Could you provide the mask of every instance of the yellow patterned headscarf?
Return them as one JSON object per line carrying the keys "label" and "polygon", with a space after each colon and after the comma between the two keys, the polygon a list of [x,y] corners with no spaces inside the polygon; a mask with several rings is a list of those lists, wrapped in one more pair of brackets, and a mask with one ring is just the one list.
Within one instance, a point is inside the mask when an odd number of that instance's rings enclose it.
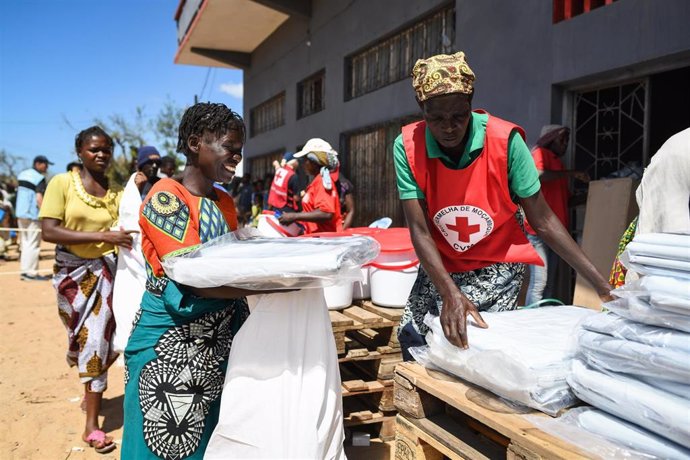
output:
{"label": "yellow patterned headscarf", "polygon": [[412,71],[412,82],[417,98],[421,102],[433,97],[453,93],[472,94],[475,75],[466,62],[464,52],[458,52],[451,55],[440,54],[424,59],[417,60]]}

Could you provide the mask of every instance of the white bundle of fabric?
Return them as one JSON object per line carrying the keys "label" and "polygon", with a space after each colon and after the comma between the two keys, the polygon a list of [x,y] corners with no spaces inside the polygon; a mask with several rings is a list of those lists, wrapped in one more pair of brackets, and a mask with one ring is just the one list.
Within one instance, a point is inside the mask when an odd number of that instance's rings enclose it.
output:
{"label": "white bundle of fabric", "polygon": [[449,343],[443,333],[439,318],[428,315],[425,319],[431,330],[426,336],[429,358],[434,365],[491,391],[500,396],[555,416],[562,409],[573,405],[576,401],[565,380],[570,368],[570,362],[576,351],[574,336],[580,321],[597,312],[574,306],[559,306],[491,313],[483,313],[482,316],[489,325],[488,330],[468,325],[469,349],[464,350]]}
{"label": "white bundle of fabric", "polygon": [[553,419],[528,415],[528,420],[543,431],[571,443],[593,458],[607,459],[661,459],[684,460],[690,459],[690,450],[682,447],[635,425],[631,424],[604,412],[590,407],[580,407],[568,411],[560,417]]}
{"label": "white bundle of fabric", "polygon": [[572,366],[572,371],[568,378],[568,382],[578,397],[594,406],[647,429],[661,436],[686,446],[690,444],[690,401],[676,395],[667,392],[625,375],[611,372],[603,372],[590,368],[580,360],[574,360]]}
{"label": "white bundle of fabric", "polygon": [[344,459],[341,386],[335,344],[323,291],[319,289],[307,289],[294,292],[255,296],[258,301],[251,314],[234,339],[223,389],[219,419],[205,454],[205,459],[256,459],[260,458],[301,459]]}
{"label": "white bundle of fabric", "polygon": [[690,316],[690,284],[687,280],[663,276],[657,276],[651,275],[629,282],[611,292],[617,297],[624,298],[637,297],[649,302],[651,306],[659,309],[678,314]]}
{"label": "white bundle of fabric", "polygon": [[167,275],[178,283],[199,288],[227,286],[256,290],[318,288],[331,286],[339,282],[361,280],[360,267],[376,258],[381,248],[373,238],[359,236],[327,238],[265,238],[244,230],[226,234],[207,243],[190,253],[165,259],[162,264]]}
{"label": "white bundle of fabric", "polygon": [[607,335],[585,330],[581,330],[578,334],[579,351],[582,358],[589,364],[595,367],[623,373],[659,378],[681,383],[690,382],[690,354],[677,349],[647,345],[642,343],[620,339]]}
{"label": "white bundle of fabric", "polygon": [[641,274],[668,276],[686,279],[690,279],[690,234],[655,233],[637,235],[628,245],[620,259],[627,268]]}
{"label": "white bundle of fabric", "polygon": [[[618,315],[633,321],[650,325],[664,327],[686,332],[690,332],[690,315],[679,314],[672,311],[656,308],[643,296],[631,296],[613,300],[603,304],[604,308],[613,312]],[[613,294],[617,292],[614,289]]]}

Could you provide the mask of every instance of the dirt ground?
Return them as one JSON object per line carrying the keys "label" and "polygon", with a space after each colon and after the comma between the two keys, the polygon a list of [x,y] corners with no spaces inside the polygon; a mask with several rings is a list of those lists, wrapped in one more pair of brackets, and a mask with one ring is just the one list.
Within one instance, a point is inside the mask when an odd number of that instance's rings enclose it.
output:
{"label": "dirt ground", "polygon": [[[58,316],[55,294],[50,281],[20,281],[18,261],[0,262],[0,393],[0,460],[25,459],[47,460],[54,459],[120,459],[119,449],[105,455],[98,454],[81,440],[85,417],[79,409],[83,388],[79,381],[76,369],[69,367],[65,361],[66,333]],[[123,368],[115,364],[109,373],[109,387],[104,396],[101,422],[104,429],[119,443],[122,437]],[[51,245],[43,245],[40,264],[41,274],[52,274],[53,259]]]}
{"label": "dirt ground", "polygon": [[[118,449],[108,454],[100,455],[82,441],[84,416],[79,408],[84,387],[79,382],[76,369],[68,367],[65,360],[66,332],[58,316],[55,293],[50,281],[20,281],[18,261],[0,261],[0,408],[0,460],[30,459],[41,460],[91,459],[112,460],[119,459],[123,425],[122,410],[124,383],[123,367],[115,363],[109,372],[109,389],[104,393],[101,421],[102,428],[118,443]],[[376,443],[369,447],[347,447],[346,452],[349,459],[376,459],[387,460],[392,457],[393,443],[382,444]],[[41,274],[52,274],[53,256],[52,245],[43,243],[40,264]]]}

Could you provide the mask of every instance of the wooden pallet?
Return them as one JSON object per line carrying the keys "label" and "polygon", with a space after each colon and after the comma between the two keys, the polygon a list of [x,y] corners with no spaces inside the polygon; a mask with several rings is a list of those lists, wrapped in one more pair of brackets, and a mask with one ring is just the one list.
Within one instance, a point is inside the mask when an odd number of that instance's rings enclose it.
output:
{"label": "wooden pallet", "polygon": [[[497,397],[487,391],[449,375],[429,370],[415,363],[403,363],[396,366],[394,382],[394,400],[399,413],[396,419],[396,460],[435,460],[447,457],[451,459],[485,459],[506,458],[511,460],[572,459],[588,458],[574,446],[541,431],[513,408],[507,405]],[[529,410],[529,415],[548,416]]]}

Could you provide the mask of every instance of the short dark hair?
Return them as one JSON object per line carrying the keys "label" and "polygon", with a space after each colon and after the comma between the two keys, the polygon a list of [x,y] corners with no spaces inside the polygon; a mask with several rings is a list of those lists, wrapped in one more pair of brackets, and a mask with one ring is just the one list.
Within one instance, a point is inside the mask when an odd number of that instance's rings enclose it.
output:
{"label": "short dark hair", "polygon": [[75,147],[76,153],[79,153],[84,143],[88,138],[93,137],[104,137],[111,148],[114,147],[114,142],[111,136],[106,133],[100,126],[94,125],[79,132],[75,138]]}
{"label": "short dark hair", "polygon": [[176,165],[176,159],[173,157],[168,155],[161,158],[161,166],[168,165],[172,165],[174,168]]}
{"label": "short dark hair", "polygon": [[241,116],[227,107],[224,103],[198,103],[188,108],[183,115],[179,128],[177,151],[187,156],[189,154],[188,149],[187,142],[190,136],[195,135],[200,137],[207,132],[220,136],[231,130],[240,130],[243,141],[245,138],[245,127],[244,122]]}
{"label": "short dark hair", "polygon": [[83,169],[83,165],[81,163],[77,162],[71,162],[67,164],[66,169],[67,172],[71,171],[74,166],[78,167],[79,169]]}

